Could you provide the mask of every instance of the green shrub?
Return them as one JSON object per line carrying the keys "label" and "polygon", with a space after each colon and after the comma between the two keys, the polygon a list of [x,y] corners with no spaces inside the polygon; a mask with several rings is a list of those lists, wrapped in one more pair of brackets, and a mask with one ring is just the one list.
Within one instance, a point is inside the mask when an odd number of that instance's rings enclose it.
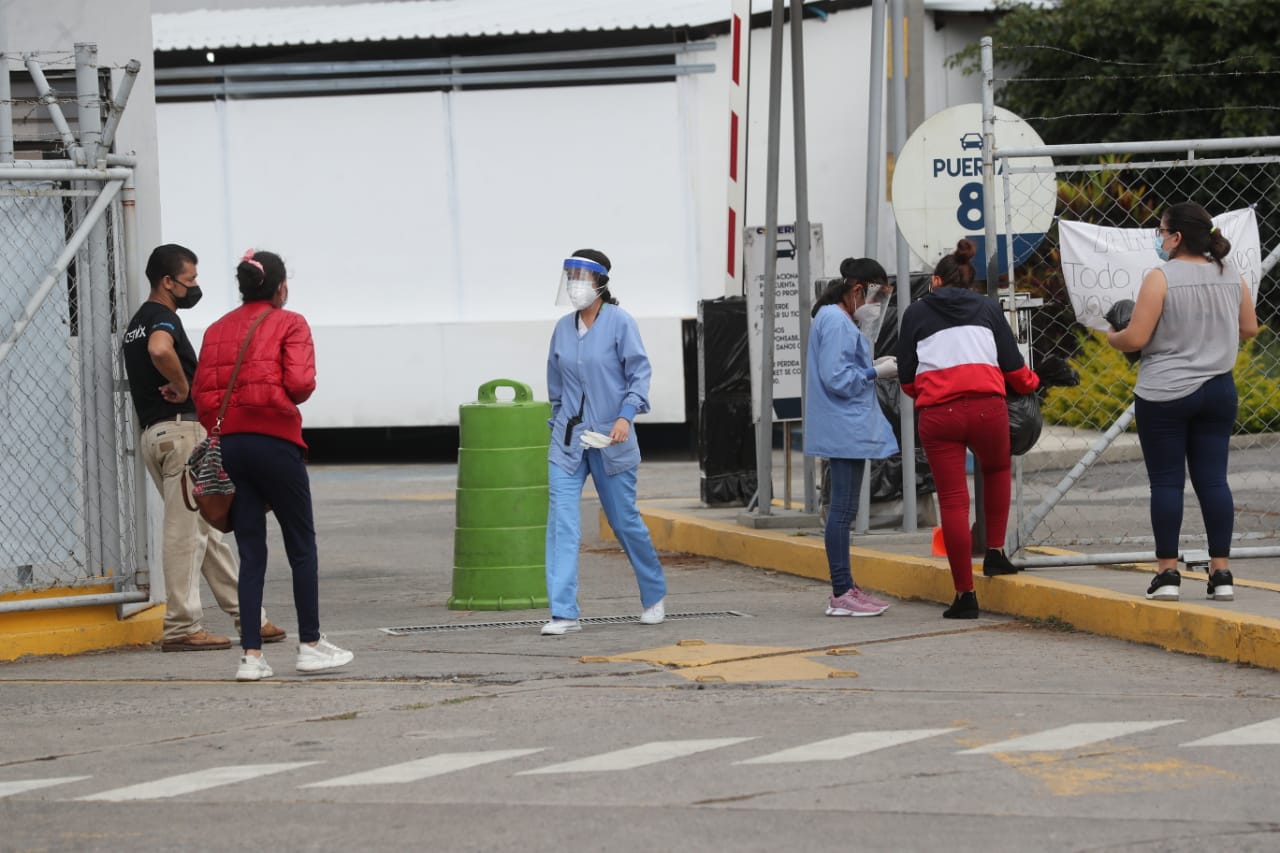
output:
{"label": "green shrub", "polygon": [[[1090,330],[1080,334],[1078,355],[1071,361],[1082,377],[1078,387],[1051,389],[1042,408],[1045,423],[1094,430],[1106,430],[1132,402],[1138,367],[1129,363],[1124,355],[1110,346],[1101,332]],[[1237,358],[1234,373],[1240,400],[1235,433],[1261,433],[1280,431],[1280,382],[1271,376],[1277,361],[1273,351],[1274,336],[1265,328],[1259,337],[1246,343]],[[1128,429],[1132,431],[1136,428],[1132,422]]]}

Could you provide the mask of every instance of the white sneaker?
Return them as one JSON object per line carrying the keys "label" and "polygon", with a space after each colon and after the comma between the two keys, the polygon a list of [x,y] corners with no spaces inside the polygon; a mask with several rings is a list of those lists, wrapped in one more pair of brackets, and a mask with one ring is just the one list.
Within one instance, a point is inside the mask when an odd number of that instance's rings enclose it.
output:
{"label": "white sneaker", "polygon": [[242,655],[236,675],[236,681],[256,681],[273,676],[273,672],[263,656]]}
{"label": "white sneaker", "polygon": [[581,630],[581,626],[578,620],[574,619],[567,619],[553,618],[542,627],[540,633],[545,636],[550,635],[561,635],[571,632],[577,632]]}
{"label": "white sneaker", "polygon": [[662,623],[665,618],[665,598],[652,606],[645,609],[639,618],[640,623],[648,625],[656,625]]}
{"label": "white sneaker", "polygon": [[296,666],[298,672],[315,672],[331,669],[342,666],[352,661],[355,655],[350,651],[341,649],[329,642],[325,636],[321,635],[319,641],[313,646],[303,643],[299,645]]}

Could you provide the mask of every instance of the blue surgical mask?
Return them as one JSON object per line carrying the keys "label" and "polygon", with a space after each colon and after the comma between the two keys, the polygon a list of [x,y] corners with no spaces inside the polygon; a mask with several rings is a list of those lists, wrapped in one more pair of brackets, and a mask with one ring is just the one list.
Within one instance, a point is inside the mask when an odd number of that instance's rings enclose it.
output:
{"label": "blue surgical mask", "polygon": [[1158,230],[1154,239],[1154,247],[1158,256],[1161,261],[1170,261],[1170,256],[1168,252],[1163,246],[1163,238],[1161,233]]}

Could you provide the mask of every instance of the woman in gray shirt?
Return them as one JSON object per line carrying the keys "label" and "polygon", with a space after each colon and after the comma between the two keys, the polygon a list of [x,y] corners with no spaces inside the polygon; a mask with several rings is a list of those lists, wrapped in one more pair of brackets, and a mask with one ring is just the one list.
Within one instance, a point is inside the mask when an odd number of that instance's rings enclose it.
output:
{"label": "woman in gray shirt", "polygon": [[1108,342],[1119,351],[1142,353],[1134,397],[1139,437],[1150,482],[1150,510],[1159,570],[1146,592],[1147,599],[1178,600],[1181,577],[1177,569],[1185,477],[1188,469],[1206,527],[1210,565],[1207,598],[1217,600],[1234,600],[1233,579],[1228,568],[1234,509],[1227,477],[1228,448],[1239,402],[1232,372],[1240,341],[1257,335],[1258,325],[1251,291],[1241,276],[1222,262],[1232,247],[1201,205],[1185,201],[1167,209],[1155,237],[1155,249],[1164,263],[1145,274],[1128,327],[1108,333]]}

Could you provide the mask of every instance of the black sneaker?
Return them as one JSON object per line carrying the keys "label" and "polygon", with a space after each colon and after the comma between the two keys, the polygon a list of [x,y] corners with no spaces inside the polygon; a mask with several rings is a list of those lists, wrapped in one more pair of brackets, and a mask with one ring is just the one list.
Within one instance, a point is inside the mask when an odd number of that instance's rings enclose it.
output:
{"label": "black sneaker", "polygon": [[995,549],[987,549],[983,564],[983,574],[987,577],[1014,574],[1019,571],[1002,551]]}
{"label": "black sneaker", "polygon": [[1212,600],[1225,601],[1234,601],[1233,577],[1230,571],[1225,569],[1220,569],[1210,572],[1207,588],[1207,598]]}
{"label": "black sneaker", "polygon": [[975,591],[969,591],[957,594],[953,603],[943,614],[943,618],[954,619],[976,619],[980,615]]}
{"label": "black sneaker", "polygon": [[1146,593],[1146,598],[1150,600],[1175,601],[1179,599],[1181,576],[1177,569],[1167,569],[1158,573],[1150,584]]}

